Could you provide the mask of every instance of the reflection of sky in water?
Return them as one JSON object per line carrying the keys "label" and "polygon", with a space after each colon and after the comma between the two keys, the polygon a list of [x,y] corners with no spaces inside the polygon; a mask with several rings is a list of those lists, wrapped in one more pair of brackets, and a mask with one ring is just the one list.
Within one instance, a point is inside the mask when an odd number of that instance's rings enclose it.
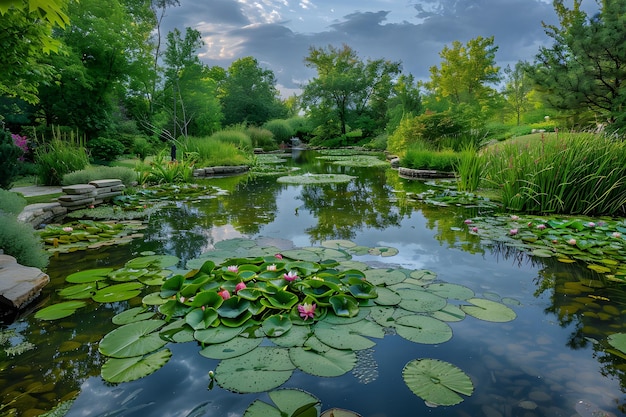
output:
{"label": "reflection of sky in water", "polygon": [[[353,231],[355,244],[366,246],[389,246],[399,249],[398,255],[387,258],[376,256],[353,256],[354,260],[409,269],[425,269],[435,272],[439,280],[466,285],[480,298],[488,294],[516,299],[522,304],[513,307],[519,317],[511,323],[490,323],[467,317],[460,322],[450,324],[455,334],[450,341],[437,345],[422,345],[389,336],[375,342],[374,357],[378,367],[378,377],[365,385],[351,373],[337,378],[317,378],[298,371],[284,386],[305,389],[322,400],[322,409],[334,407],[352,409],[368,417],[434,416],[525,415],[518,403],[531,399],[539,406],[534,416],[574,415],[574,404],[580,399],[590,400],[607,410],[615,410],[615,400],[623,402],[618,382],[603,376],[591,346],[573,350],[566,345],[575,325],[561,326],[552,314],[545,313],[551,302],[548,294],[534,296],[540,266],[499,257],[488,250],[483,253],[471,253],[449,245],[436,238],[440,230],[428,225],[433,222],[420,209],[401,214],[398,224],[378,229],[358,221]],[[188,416],[195,409],[192,416],[240,416],[259,395],[230,393],[219,388],[207,390],[209,370],[214,369],[218,362],[199,356],[200,347],[194,343],[169,345],[174,354],[169,363],[155,374],[141,380],[112,387],[93,377],[83,382],[79,396],[68,416],[100,416],[120,410],[120,415],[141,417]],[[177,239],[192,235],[196,238],[187,250],[196,254],[210,250],[216,242],[242,236],[292,240],[299,247],[312,245],[310,232],[318,223],[301,197],[303,186],[287,186],[274,191],[275,211],[269,223],[258,225],[258,233],[245,235],[233,224],[212,224],[179,229],[164,221],[153,237],[166,252],[180,250]],[[475,385],[475,393],[458,406],[429,408],[407,388],[402,379],[402,369],[407,362],[418,358],[434,358],[451,362],[469,374]],[[191,207],[185,215],[209,219],[211,214]],[[253,202],[246,209],[251,215],[262,209]],[[268,402],[267,394],[260,396]]]}

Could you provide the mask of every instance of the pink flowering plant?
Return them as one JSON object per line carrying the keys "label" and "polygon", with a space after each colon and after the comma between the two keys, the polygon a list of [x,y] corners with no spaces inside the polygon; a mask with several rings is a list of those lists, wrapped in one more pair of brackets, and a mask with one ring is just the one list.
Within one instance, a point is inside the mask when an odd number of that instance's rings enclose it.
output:
{"label": "pink flowering plant", "polygon": [[21,162],[25,160],[25,155],[28,153],[29,149],[28,144],[28,140],[26,136],[21,136],[17,134],[11,134],[11,136],[15,145],[21,149],[22,153],[22,155],[18,158]]}
{"label": "pink flowering plant", "polygon": [[626,253],[626,220],[606,220],[571,218],[562,219],[533,216],[510,215],[469,219],[463,220],[466,230],[487,240],[501,242],[527,252],[531,255],[541,257],[554,257],[564,262],[573,262],[578,261],[586,263],[588,268],[626,282],[626,257],[622,254]]}

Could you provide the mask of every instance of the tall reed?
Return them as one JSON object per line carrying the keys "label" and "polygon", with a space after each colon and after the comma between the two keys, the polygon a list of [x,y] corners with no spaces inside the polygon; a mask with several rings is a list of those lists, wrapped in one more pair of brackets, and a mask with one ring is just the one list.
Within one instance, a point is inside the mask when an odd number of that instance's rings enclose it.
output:
{"label": "tall reed", "polygon": [[460,191],[469,192],[473,192],[477,190],[483,177],[484,167],[484,162],[478,153],[475,146],[473,144],[469,144],[460,151],[454,169],[457,175],[457,189]]}
{"label": "tall reed", "polygon": [[596,215],[624,215],[626,211],[626,144],[607,136],[583,133],[544,138],[536,142],[523,145],[504,145],[485,153],[486,167],[485,179],[501,191],[502,203],[510,210],[540,213],[550,213]]}
{"label": "tall reed", "polygon": [[84,147],[72,142],[59,139],[54,139],[47,144],[38,146],[35,152],[35,162],[38,168],[38,176],[43,185],[60,185],[65,174],[75,171],[83,169],[89,164],[88,155]]}

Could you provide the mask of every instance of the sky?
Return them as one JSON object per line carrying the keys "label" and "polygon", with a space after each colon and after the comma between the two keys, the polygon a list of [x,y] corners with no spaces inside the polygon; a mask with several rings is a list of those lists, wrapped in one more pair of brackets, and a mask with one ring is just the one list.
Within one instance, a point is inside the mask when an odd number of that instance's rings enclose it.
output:
{"label": "sky", "polygon": [[[163,24],[164,34],[177,27],[183,34],[188,26],[201,32],[205,44],[199,54],[202,61],[209,66],[217,65],[226,68],[235,60],[247,56],[253,56],[263,68],[272,70],[276,76],[278,89],[283,97],[300,92],[303,85],[317,74],[315,70],[306,67],[303,62],[311,47],[340,47],[345,44],[352,48],[363,61],[381,59],[402,62],[403,73],[409,73],[419,80],[428,80],[430,67],[440,65],[441,61],[439,54],[445,46],[451,46],[454,41],[466,42],[479,36],[488,37],[494,36],[494,43],[498,48],[496,60],[499,67],[513,66],[520,60],[532,62],[542,45],[550,46],[553,42],[545,33],[542,23],[555,24],[557,20],[551,0],[180,0],[180,5],[167,9]],[[596,0],[582,0],[582,9],[592,16],[599,9]]]}

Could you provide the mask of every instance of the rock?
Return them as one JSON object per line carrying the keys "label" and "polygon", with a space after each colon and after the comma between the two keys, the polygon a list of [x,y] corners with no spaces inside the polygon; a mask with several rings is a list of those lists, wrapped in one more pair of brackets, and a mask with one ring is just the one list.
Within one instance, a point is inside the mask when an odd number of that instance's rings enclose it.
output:
{"label": "rock", "polygon": [[122,184],[122,181],[119,179],[101,179],[103,180],[98,180],[90,181],[89,184],[94,186],[97,188],[111,187],[116,186]]}
{"label": "rock", "polygon": [[13,308],[20,309],[39,295],[42,288],[50,281],[49,276],[37,268],[19,265],[14,257],[7,255],[0,255],[0,302]]}
{"label": "rock", "polygon": [[66,194],[84,194],[93,193],[96,189],[97,188],[93,185],[87,184],[75,184],[77,185],[73,185],[62,187],[62,192]]}

